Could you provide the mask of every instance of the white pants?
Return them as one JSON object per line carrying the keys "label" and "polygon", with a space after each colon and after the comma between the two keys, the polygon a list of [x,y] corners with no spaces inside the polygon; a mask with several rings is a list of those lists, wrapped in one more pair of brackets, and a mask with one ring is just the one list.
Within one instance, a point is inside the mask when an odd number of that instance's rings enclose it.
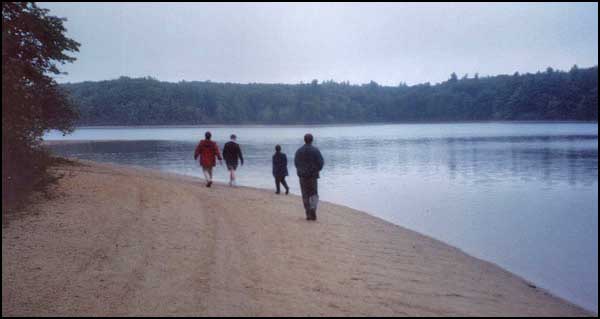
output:
{"label": "white pants", "polygon": [[205,178],[207,182],[212,182],[212,167],[206,168],[203,167],[203,173]]}

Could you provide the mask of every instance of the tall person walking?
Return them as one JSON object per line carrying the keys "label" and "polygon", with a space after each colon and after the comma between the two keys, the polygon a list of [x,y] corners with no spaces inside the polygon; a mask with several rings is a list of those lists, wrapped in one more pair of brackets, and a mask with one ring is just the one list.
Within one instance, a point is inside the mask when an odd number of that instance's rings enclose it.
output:
{"label": "tall person walking", "polygon": [[317,147],[313,146],[313,138],[312,134],[306,134],[304,137],[305,144],[296,151],[294,162],[300,182],[301,191],[307,220],[316,221],[317,218],[316,213],[318,201],[318,183],[319,173],[322,169],[324,165],[324,161],[320,151]]}

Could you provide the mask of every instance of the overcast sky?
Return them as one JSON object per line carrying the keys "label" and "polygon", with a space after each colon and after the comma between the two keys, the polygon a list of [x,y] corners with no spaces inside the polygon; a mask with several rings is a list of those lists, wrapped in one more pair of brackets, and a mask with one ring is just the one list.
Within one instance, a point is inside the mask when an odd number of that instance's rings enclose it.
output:
{"label": "overcast sky", "polygon": [[567,71],[574,63],[584,68],[598,64],[598,3],[499,4],[445,3],[441,4],[375,3],[281,4],[271,3],[245,4],[223,3],[219,4],[201,3],[39,3],[41,7],[51,9],[51,14],[67,18],[68,36],[81,43],[76,62],[62,67],[70,74],[56,78],[61,82],[114,79],[122,75],[133,77],[151,76],[164,81],[191,81],[285,83],[309,82],[313,79],[365,83],[373,80],[383,85],[412,84],[427,82],[435,83],[446,80],[450,73],[490,75],[535,72],[549,66]]}

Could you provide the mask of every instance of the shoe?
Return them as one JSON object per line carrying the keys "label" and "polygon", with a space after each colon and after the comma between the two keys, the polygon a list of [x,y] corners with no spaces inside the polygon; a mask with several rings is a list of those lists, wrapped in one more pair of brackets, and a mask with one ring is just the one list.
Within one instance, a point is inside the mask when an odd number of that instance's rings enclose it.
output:
{"label": "shoe", "polygon": [[275,194],[280,194],[280,192],[278,191],[276,191]]}
{"label": "shoe", "polygon": [[210,188],[212,184],[212,181],[211,181],[207,183],[207,187],[209,187]]}
{"label": "shoe", "polygon": [[287,188],[285,194],[288,195],[289,193],[289,188]]}

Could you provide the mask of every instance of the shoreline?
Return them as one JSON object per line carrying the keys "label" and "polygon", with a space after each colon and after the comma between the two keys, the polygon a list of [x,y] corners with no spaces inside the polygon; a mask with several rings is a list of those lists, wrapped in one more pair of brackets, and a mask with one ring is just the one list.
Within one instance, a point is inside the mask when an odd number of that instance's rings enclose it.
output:
{"label": "shoreline", "polygon": [[[66,174],[52,192],[60,195],[53,199],[37,199],[22,218],[13,220],[3,228],[3,315],[52,314],[134,315],[183,314],[210,315],[475,315],[541,315],[594,316],[590,312],[555,296],[494,264],[469,256],[457,248],[358,210],[326,202],[320,203],[318,223],[304,221],[301,200],[297,195],[277,196],[266,190],[248,187],[229,188],[221,183],[215,183],[213,188],[205,188],[201,180],[194,177],[141,168],[76,160],[76,164],[54,168],[57,173]],[[52,297],[62,288],[59,298]]]}
{"label": "shoreline", "polygon": [[567,120],[561,121],[533,120],[525,120],[521,121],[515,120],[511,121],[493,120],[487,121],[419,121],[397,122],[385,122],[331,123],[309,124],[311,123],[301,124],[270,124],[250,123],[228,124],[159,124],[155,125],[147,124],[137,125],[133,124],[129,125],[86,125],[76,126],[77,129],[84,128],[132,128],[130,127],[139,128],[200,128],[231,127],[231,126],[252,128],[269,127],[332,127],[330,126],[338,127],[367,126],[372,125],[376,126],[395,125],[400,125],[447,124],[475,124],[479,123],[488,124],[598,124],[598,121],[589,121]]}

